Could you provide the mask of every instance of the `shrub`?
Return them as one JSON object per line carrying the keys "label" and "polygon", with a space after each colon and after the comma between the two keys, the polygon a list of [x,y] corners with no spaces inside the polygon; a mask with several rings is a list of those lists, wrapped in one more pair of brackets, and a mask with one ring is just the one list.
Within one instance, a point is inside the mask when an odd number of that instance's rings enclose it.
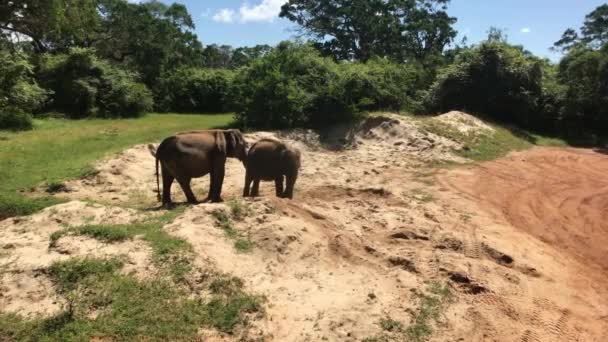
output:
{"label": "shrub", "polygon": [[139,117],[152,108],[153,102],[151,94],[144,84],[136,82],[135,74],[117,67],[97,58],[93,50],[76,48],[70,50],[67,54],[43,56],[40,74],[44,85],[53,90],[52,103],[53,109],[65,112],[70,118],[97,117],[105,118],[116,117]]}
{"label": "shrub", "polygon": [[32,128],[32,123],[31,116],[27,113],[34,113],[43,105],[47,97],[47,92],[39,86],[33,78],[33,68],[26,55],[22,53],[0,50],[0,130],[4,129],[11,130],[23,130]]}
{"label": "shrub", "polygon": [[12,110],[8,108],[0,109],[0,130],[11,130],[13,131],[28,130],[33,128],[31,115],[15,110]]}
{"label": "shrub", "polygon": [[234,72],[224,69],[181,68],[164,75],[157,89],[157,101],[159,109],[163,111],[192,112],[206,112],[213,113],[224,112],[228,110],[228,94],[231,84]]}
{"label": "shrub", "polygon": [[283,42],[265,56],[255,60],[247,67],[240,70],[235,78],[232,95],[238,121],[246,127],[271,128],[280,128],[302,126],[314,126],[329,122],[336,122],[352,119],[356,114],[352,108],[345,107],[343,102],[332,94],[332,87],[331,82],[339,78],[335,63],[326,58],[322,58],[316,50],[309,46],[296,43]]}
{"label": "shrub", "polygon": [[475,113],[480,113],[502,122],[514,123],[525,127],[529,127],[537,110],[542,92],[542,64],[540,60],[531,56],[521,49],[499,41],[484,42],[477,47],[463,51],[456,58],[455,63],[439,71],[437,79],[431,87],[427,101],[429,110],[434,111],[463,110]]}
{"label": "shrub", "polygon": [[397,64],[384,59],[373,59],[365,63],[350,63],[340,65],[339,77],[334,87],[335,97],[343,101],[345,106],[353,106],[353,111],[372,110],[389,110],[398,111],[404,108],[410,108],[414,106],[415,90],[421,86],[421,72],[414,64]]}

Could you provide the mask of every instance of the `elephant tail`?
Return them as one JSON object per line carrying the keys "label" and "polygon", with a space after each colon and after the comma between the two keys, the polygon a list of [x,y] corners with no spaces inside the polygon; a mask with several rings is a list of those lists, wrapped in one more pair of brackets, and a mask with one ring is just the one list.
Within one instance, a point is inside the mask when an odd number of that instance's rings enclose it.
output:
{"label": "elephant tail", "polygon": [[155,171],[157,186],[157,199],[160,203],[161,199],[160,187],[159,176],[159,165],[160,161],[158,157],[159,156],[155,156]]}
{"label": "elephant tail", "polygon": [[157,151],[153,144],[149,144],[147,145],[149,152],[150,152],[152,156],[156,158],[156,155]]}
{"label": "elephant tail", "polygon": [[160,186],[159,177],[159,163],[160,161],[157,153],[157,149],[152,144],[148,144],[148,149],[151,154],[155,159],[155,171],[157,186],[157,198],[160,203],[161,200]]}

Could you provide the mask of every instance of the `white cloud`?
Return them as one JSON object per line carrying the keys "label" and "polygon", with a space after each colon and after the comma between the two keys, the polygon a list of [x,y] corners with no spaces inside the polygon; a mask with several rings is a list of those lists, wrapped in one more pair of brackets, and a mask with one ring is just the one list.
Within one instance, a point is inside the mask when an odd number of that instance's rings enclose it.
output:
{"label": "white cloud", "polygon": [[529,27],[525,27],[520,29],[520,33],[525,34],[527,34],[531,32],[531,29]]}
{"label": "white cloud", "polygon": [[286,3],[286,0],[263,0],[259,5],[251,6],[245,3],[239,8],[240,20],[243,22],[272,22],[279,15],[282,5]]}
{"label": "white cloud", "polygon": [[235,16],[235,12],[233,9],[225,8],[219,11],[215,14],[213,15],[212,19],[217,22],[225,23],[229,23],[233,22]]}

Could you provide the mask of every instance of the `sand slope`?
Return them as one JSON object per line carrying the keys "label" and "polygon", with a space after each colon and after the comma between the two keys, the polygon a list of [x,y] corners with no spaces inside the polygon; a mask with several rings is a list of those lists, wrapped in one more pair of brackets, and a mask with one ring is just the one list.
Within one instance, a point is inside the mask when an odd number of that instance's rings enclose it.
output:
{"label": "sand slope", "polygon": [[[605,341],[608,337],[608,300],[602,255],[605,251],[606,201],[602,194],[608,179],[605,167],[606,156],[586,150],[534,149],[494,162],[442,171],[437,175],[425,164],[433,160],[465,161],[451,153],[462,146],[456,142],[422,131],[414,119],[387,115],[371,118],[344,136],[344,150],[327,149],[313,131],[263,132],[246,135],[250,143],[264,136],[283,139],[303,150],[302,170],[293,201],[274,198],[273,183],[262,183],[261,198],[241,200],[248,213],[234,223],[241,237],[250,239],[256,247],[249,253],[238,253],[209,213],[216,209],[229,210],[226,204],[203,204],[190,207],[165,230],[192,243],[197,266],[216,268],[243,278],[249,291],[267,296],[266,317],[253,327],[268,341],[356,341],[382,333],[378,321],[387,316],[409,325],[414,305],[412,289],[424,289],[430,281],[447,282],[456,296],[436,327],[432,341]],[[52,288],[34,272],[55,258],[67,257],[45,247],[51,232],[61,227],[53,219],[75,226],[87,216],[127,223],[140,213],[111,205],[132,205],[143,208],[157,207],[153,160],[144,145],[134,147],[99,164],[97,176],[66,183],[70,192],[57,195],[105,203],[91,208],[77,201],[50,208],[29,218],[10,219],[0,222],[1,265],[9,265],[12,271],[4,273],[0,286],[11,289],[0,297],[2,311],[49,314],[54,309]],[[69,255],[127,253],[133,260],[132,265],[144,274],[147,266],[145,248],[135,241],[130,245],[95,245],[94,249],[65,247]],[[245,172],[239,161],[229,159],[223,193],[225,199],[240,198]],[[470,115],[454,112],[436,118],[464,132],[486,133],[492,129]],[[205,198],[208,187],[208,177],[193,181],[196,197]],[[178,186],[174,184],[175,201],[185,200]],[[562,210],[548,210],[549,204],[561,203]],[[552,175],[568,184],[549,183]]]}

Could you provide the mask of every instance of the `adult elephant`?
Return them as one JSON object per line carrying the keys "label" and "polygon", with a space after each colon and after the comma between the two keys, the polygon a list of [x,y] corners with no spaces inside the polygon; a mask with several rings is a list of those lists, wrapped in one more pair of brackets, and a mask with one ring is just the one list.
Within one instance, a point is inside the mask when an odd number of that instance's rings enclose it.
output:
{"label": "adult elephant", "polygon": [[197,178],[210,174],[210,186],[208,196],[205,201],[222,202],[221,193],[225,171],[226,157],[236,158],[244,162],[247,153],[245,141],[240,131],[233,129],[229,130],[207,130],[183,132],[174,135],[163,140],[157,148],[150,144],[148,148],[156,160],[156,173],[159,201],[161,200],[159,178],[159,165],[160,163],[163,183],[162,196],[162,205],[169,208],[172,204],[171,195],[171,185],[175,179],[179,183],[189,203],[198,203],[192,191],[190,184],[192,178]]}
{"label": "adult elephant", "polygon": [[[255,197],[259,195],[259,184],[261,180],[268,181],[275,181],[276,192],[276,196],[279,197],[292,199],[294,187],[301,164],[301,154],[299,150],[294,147],[273,139],[261,139],[252,146],[248,153],[245,164],[246,170],[245,184],[243,194],[244,198],[250,196]],[[253,189],[250,188],[253,181]],[[283,184],[285,178],[285,188]]]}

